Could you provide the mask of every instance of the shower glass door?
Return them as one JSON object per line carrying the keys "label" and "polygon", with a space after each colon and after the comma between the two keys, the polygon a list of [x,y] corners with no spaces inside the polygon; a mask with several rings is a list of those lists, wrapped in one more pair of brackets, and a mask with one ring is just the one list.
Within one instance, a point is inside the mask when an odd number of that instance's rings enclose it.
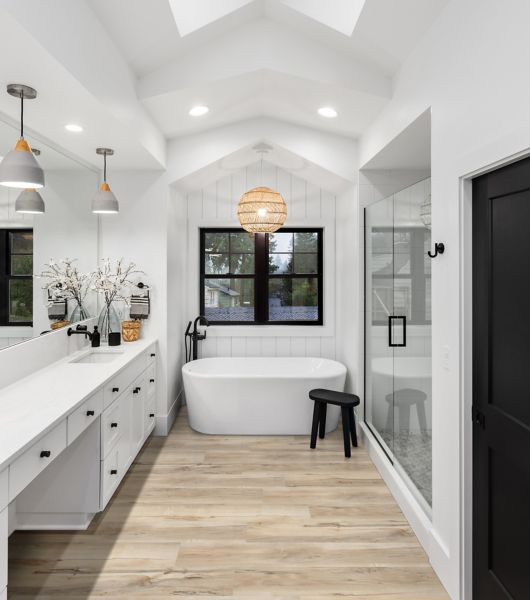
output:
{"label": "shower glass door", "polygon": [[366,306],[366,358],[365,379],[366,421],[401,476],[428,512],[431,502],[431,475],[432,471],[431,446],[431,363],[430,258],[426,255],[430,245],[430,178],[365,208]]}

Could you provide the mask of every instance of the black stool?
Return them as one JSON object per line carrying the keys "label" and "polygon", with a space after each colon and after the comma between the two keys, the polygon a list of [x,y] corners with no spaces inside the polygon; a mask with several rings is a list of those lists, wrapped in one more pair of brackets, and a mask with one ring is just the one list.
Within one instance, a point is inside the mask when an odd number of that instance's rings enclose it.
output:
{"label": "black stool", "polygon": [[323,389],[314,389],[309,392],[309,397],[315,402],[314,406],[310,446],[312,449],[316,448],[317,430],[321,439],[325,437],[326,416],[328,404],[336,405],[341,407],[344,445],[344,451],[347,458],[351,457],[350,434],[352,446],[357,447],[357,440],[354,411],[353,408],[361,403],[358,396],[352,394]]}

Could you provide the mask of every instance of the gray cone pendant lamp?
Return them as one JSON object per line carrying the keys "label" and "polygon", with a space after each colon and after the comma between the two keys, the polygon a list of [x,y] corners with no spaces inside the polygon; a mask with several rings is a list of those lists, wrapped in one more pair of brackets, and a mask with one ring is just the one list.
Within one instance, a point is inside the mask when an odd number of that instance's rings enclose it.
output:
{"label": "gray cone pendant lamp", "polygon": [[92,203],[92,213],[99,214],[114,214],[119,212],[119,204],[117,198],[111,190],[106,180],[106,158],[114,154],[114,150],[107,148],[96,148],[96,154],[104,156],[104,171],[103,182],[100,186],[99,190],[93,198]]}
{"label": "gray cone pendant lamp", "polygon": [[15,148],[6,155],[0,164],[0,185],[15,188],[25,188],[35,189],[44,187],[44,173],[36,159],[28,143],[24,138],[23,112],[24,108],[24,100],[36,99],[37,91],[33,88],[20,84],[9,84],[7,87],[8,94],[20,99],[21,105],[20,130],[20,138],[16,144]]}
{"label": "gray cone pendant lamp", "polygon": [[[28,188],[23,190],[17,198],[15,204],[15,210],[17,213],[28,214],[41,214],[45,213],[45,203],[40,193],[35,188]],[[40,150],[34,148],[30,148],[35,157],[40,155]]]}

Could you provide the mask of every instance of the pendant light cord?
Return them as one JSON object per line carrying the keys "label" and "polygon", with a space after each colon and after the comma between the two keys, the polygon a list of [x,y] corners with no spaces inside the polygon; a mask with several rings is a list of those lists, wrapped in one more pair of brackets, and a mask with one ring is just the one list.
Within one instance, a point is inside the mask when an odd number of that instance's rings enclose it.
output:
{"label": "pendant light cord", "polygon": [[24,136],[23,120],[24,116],[24,96],[22,90],[20,94],[21,103],[21,107],[20,128],[20,136],[22,140]]}
{"label": "pendant light cord", "polygon": [[107,170],[106,163],[106,157],[107,155],[105,151],[104,156],[104,181],[105,183],[107,178],[106,175]]}

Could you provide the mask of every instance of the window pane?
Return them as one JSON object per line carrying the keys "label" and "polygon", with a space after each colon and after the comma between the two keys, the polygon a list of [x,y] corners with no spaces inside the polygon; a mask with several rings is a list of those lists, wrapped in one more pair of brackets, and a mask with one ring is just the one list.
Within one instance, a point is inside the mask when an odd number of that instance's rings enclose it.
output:
{"label": "window pane", "polygon": [[235,252],[244,253],[255,253],[255,239],[253,235],[244,231],[243,233],[230,233],[230,244],[231,242],[230,250],[233,254]]}
{"label": "window pane", "polygon": [[254,254],[230,254],[230,273],[235,274],[254,274]]}
{"label": "window pane", "polygon": [[372,259],[366,265],[368,272],[373,273],[391,275],[393,274],[393,230],[386,231],[373,231],[370,239],[372,247],[372,251],[369,257],[367,257]]}
{"label": "window pane", "polygon": [[411,231],[402,231],[396,230],[394,234],[394,274],[398,274],[402,275],[406,274],[410,274],[411,264],[410,264],[412,248]]}
{"label": "window pane", "polygon": [[33,274],[33,255],[11,255],[11,274],[20,276]]}
{"label": "window pane", "polygon": [[294,234],[294,248],[295,252],[318,252],[318,236],[317,232],[300,232]]}
{"label": "window pane", "polygon": [[313,274],[318,273],[318,254],[294,254],[294,272],[298,274]]}
{"label": "window pane", "polygon": [[384,279],[372,278],[372,323],[387,323],[389,315],[393,314],[394,300],[394,294],[393,279]]}
{"label": "window pane", "polygon": [[292,279],[290,278],[274,278],[269,281],[269,321],[318,321],[318,282],[317,278]]}
{"label": "window pane", "polygon": [[9,322],[28,322],[32,321],[33,287],[33,282],[30,278],[23,280],[9,280]]}
{"label": "window pane", "polygon": [[293,249],[293,233],[277,233],[269,235],[269,253],[280,252],[291,252]]}
{"label": "window pane", "polygon": [[270,254],[269,257],[269,272],[276,274],[292,273],[293,261],[293,254]]}
{"label": "window pane", "polygon": [[228,252],[229,250],[229,233],[219,233],[216,232],[212,233],[205,233],[205,252],[219,253]]}
{"label": "window pane", "polygon": [[229,274],[229,254],[205,254],[205,274]]}
{"label": "window pane", "polygon": [[32,254],[33,250],[33,233],[21,231],[22,232],[10,232],[10,243],[11,253],[21,253]]}
{"label": "window pane", "polygon": [[212,321],[244,321],[242,322],[254,321],[255,317],[254,306],[254,279],[205,279],[204,292],[205,316]]}

